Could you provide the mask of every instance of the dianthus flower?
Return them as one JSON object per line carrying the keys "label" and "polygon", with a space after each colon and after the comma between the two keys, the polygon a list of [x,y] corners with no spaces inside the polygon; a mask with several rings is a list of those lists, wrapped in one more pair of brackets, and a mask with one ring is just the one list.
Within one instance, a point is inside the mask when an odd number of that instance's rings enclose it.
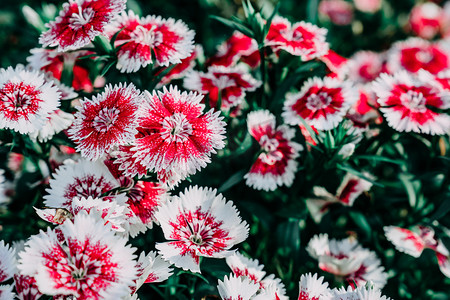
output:
{"label": "dianthus flower", "polygon": [[0,283],[1,283],[11,278],[14,274],[16,270],[16,263],[14,250],[6,244],[5,243],[4,241],[0,241]]}
{"label": "dianthus flower", "polygon": [[146,98],[141,107],[138,120],[138,133],[135,140],[135,146],[130,150],[135,152],[134,156],[147,170],[157,172],[164,183],[171,181],[163,175],[170,173],[172,177],[177,177],[175,184],[182,179],[206,166],[210,161],[210,153],[216,153],[215,149],[222,149],[224,145],[225,124],[219,116],[220,112],[209,111],[203,114],[204,105],[200,103],[204,96],[193,93],[181,93],[175,86],[168,89],[164,88],[162,92],[146,93]]}
{"label": "dianthus flower", "polygon": [[420,3],[414,6],[410,13],[409,22],[412,31],[418,36],[425,39],[431,39],[438,34],[441,30],[444,23],[445,14],[442,8],[438,5],[432,2],[426,2],[424,3]]}
{"label": "dianthus flower", "polygon": [[343,287],[339,289],[333,289],[331,295],[333,300],[390,300],[390,298],[382,295],[380,290],[376,288],[365,285],[366,286],[359,286],[355,288],[350,286],[346,289]]}
{"label": "dianthus flower", "polygon": [[232,255],[234,251],[229,249],[246,239],[248,235],[248,226],[246,222],[242,221],[237,210],[231,201],[227,201],[221,194],[217,195],[216,190],[196,187],[188,188],[178,196],[160,207],[155,217],[159,222],[168,242],[158,243],[156,247],[163,258],[178,267],[195,272],[200,272],[199,260],[201,256],[216,258],[222,258]]}
{"label": "dianthus flower", "polygon": [[422,71],[416,76],[410,74],[404,71],[401,71],[392,76],[383,73],[373,84],[373,88],[378,98],[378,102],[381,106],[380,110],[390,126],[399,131],[413,132],[431,134],[443,135],[450,131],[450,115],[435,110],[446,109],[450,107],[450,93],[441,89],[438,83],[427,75],[427,73]]}
{"label": "dianthus flower", "polygon": [[267,110],[250,112],[247,118],[247,125],[249,133],[254,137],[261,147],[262,151],[248,173],[244,177],[246,180],[246,184],[260,190],[273,191],[279,186],[285,185],[289,187],[293,183],[297,166],[295,159],[299,155],[299,151],[303,149],[301,145],[291,141],[295,135],[294,130],[285,125],[276,127],[275,120],[275,116]]}
{"label": "dianthus flower", "polygon": [[136,132],[137,116],[138,109],[143,101],[143,97],[139,90],[137,90],[133,84],[120,84],[113,87],[111,85],[107,86],[104,92],[96,97],[82,101],[75,116],[75,119],[72,126],[69,130],[69,136],[77,145],[76,149],[81,152],[81,155],[91,160],[96,160],[108,153],[113,147],[133,143]]}
{"label": "dianthus flower", "polygon": [[11,66],[7,69],[0,69],[0,129],[11,129],[22,134],[27,134],[35,132],[42,128],[52,112],[56,110],[60,104],[60,99],[61,95],[57,87],[51,82],[46,81],[43,74],[36,71],[27,71],[20,64],[14,70]]}
{"label": "dianthus flower", "polygon": [[327,77],[323,79],[316,77],[307,80],[304,84],[300,92],[287,95],[284,105],[284,111],[282,115],[286,123],[292,125],[301,125],[301,117],[309,124],[319,130],[330,130],[338,126],[350,107],[357,99],[357,91],[350,87],[348,83],[343,82],[337,79]]}
{"label": "dianthus flower", "polygon": [[105,27],[108,23],[125,9],[126,5],[126,0],[69,0],[69,2],[64,3],[61,12],[54,22],[53,20],[46,26],[50,28],[41,35],[39,41],[44,47],[52,46],[58,46],[58,51],[76,50],[90,43],[97,35],[106,35],[105,31]]}
{"label": "dianthus flower", "polygon": [[49,229],[31,237],[25,245],[25,250],[20,253],[19,269],[23,275],[31,276],[35,278],[37,286],[42,293],[50,295],[71,295],[79,299],[110,299],[123,297],[131,292],[130,288],[136,278],[137,273],[134,253],[135,249],[126,244],[127,239],[118,237],[92,214],[80,213],[75,217],[73,222],[68,220],[58,227],[58,234],[53,230]]}
{"label": "dianthus flower", "polygon": [[302,274],[300,278],[299,285],[299,296],[298,300],[331,300],[331,294],[328,288],[328,283],[322,281],[325,279],[322,277],[318,278],[317,274],[312,275],[311,272],[307,274]]}
{"label": "dianthus flower", "polygon": [[[156,63],[161,66],[165,66],[181,63],[182,59],[189,57],[194,50],[194,46],[193,41],[195,33],[187,27],[185,23],[180,20],[175,20],[171,18],[167,19],[157,16],[138,17],[131,11],[120,15],[111,25],[108,29],[109,34],[113,36],[116,32],[120,31],[115,40],[115,45],[120,47],[117,52],[118,58],[117,68],[122,72],[132,73],[151,64]],[[152,56],[152,51],[154,54],[154,59]]]}
{"label": "dianthus flower", "polygon": [[303,21],[292,24],[286,19],[277,15],[273,19],[267,35],[265,45],[272,47],[275,51],[284,50],[295,56],[300,56],[303,61],[308,61],[327,54],[329,47],[328,43],[325,41],[327,32],[326,28],[320,28],[315,25]]}
{"label": "dianthus flower", "polygon": [[247,277],[231,275],[224,277],[223,281],[219,280],[217,286],[220,296],[222,300],[246,300],[255,299],[254,297],[258,290],[259,286],[248,278]]}
{"label": "dianthus flower", "polygon": [[365,84],[371,82],[377,78],[383,70],[384,66],[384,62],[382,54],[377,53],[370,51],[359,51],[354,54],[346,63],[348,79],[355,83]]}

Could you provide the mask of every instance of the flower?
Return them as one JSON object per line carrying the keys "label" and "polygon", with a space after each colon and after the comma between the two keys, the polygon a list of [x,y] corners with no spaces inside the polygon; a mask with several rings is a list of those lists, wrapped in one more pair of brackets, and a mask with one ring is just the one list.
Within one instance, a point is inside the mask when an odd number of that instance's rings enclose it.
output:
{"label": "flower", "polygon": [[39,299],[42,295],[37,286],[36,285],[36,281],[33,277],[17,274],[14,275],[14,280],[15,288],[17,293],[18,299],[23,300],[35,300]]}
{"label": "flower", "polygon": [[217,109],[228,110],[241,104],[244,100],[247,91],[254,91],[261,85],[260,81],[253,78],[248,72],[246,68],[241,65],[241,66],[232,67],[214,66],[209,67],[207,73],[192,71],[185,77],[184,82],[185,88],[209,95],[210,107],[216,107],[220,97],[222,106]]}
{"label": "flower", "polygon": [[164,281],[168,279],[172,274],[173,269],[171,268],[169,263],[163,259],[161,255],[157,255],[157,253],[152,251],[147,255],[143,252],[141,252],[136,265],[138,280],[137,278],[136,283],[133,287],[134,293],[145,283],[156,283]]}
{"label": "flower", "polygon": [[69,130],[69,136],[77,145],[76,149],[81,152],[81,155],[91,160],[97,160],[116,146],[121,145],[125,145],[133,142],[136,131],[138,109],[143,101],[143,97],[139,90],[137,90],[133,84],[119,84],[112,87],[112,85],[107,86],[104,92],[96,97],[89,99],[85,98],[75,115],[75,119],[72,126]]}
{"label": "flower", "polygon": [[415,5],[411,11],[409,18],[409,24],[413,32],[418,36],[425,39],[431,39],[438,34],[441,30],[443,26],[445,14],[442,8],[436,4],[432,2],[426,2]]}
{"label": "flower", "polygon": [[50,295],[71,295],[79,299],[113,299],[129,294],[137,273],[134,253],[136,249],[126,245],[127,239],[119,237],[103,225],[103,221],[98,219],[92,214],[83,213],[76,215],[73,222],[68,220],[58,227],[59,234],[62,238],[58,238],[55,230],[47,229],[47,232],[42,231],[37,235],[32,236],[27,242],[24,251],[20,253],[19,268],[23,275],[31,276],[35,278],[37,286],[42,293]]}
{"label": "flower", "polygon": [[[347,173],[337,190],[335,195],[329,193],[325,188],[317,186],[313,187],[314,198],[309,198],[306,200],[306,204],[315,222],[319,223],[324,215],[329,209],[331,204],[339,203],[345,206],[353,206],[354,201],[364,192],[369,191],[373,183],[349,173]],[[372,176],[363,174],[370,178]]]}
{"label": "flower", "polygon": [[14,286],[12,285],[0,285],[0,300],[11,300],[15,299],[15,295],[12,291]]}
{"label": "flower", "polygon": [[222,300],[250,300],[255,295],[258,290],[258,285],[253,282],[248,278],[240,276],[238,277],[230,274],[229,277],[225,276],[223,281],[219,280],[217,287]]}
{"label": "flower", "polygon": [[53,21],[46,25],[49,29],[40,35],[39,43],[46,47],[58,46],[58,51],[62,52],[70,50],[76,50],[90,43],[97,35],[105,35],[105,27],[108,23],[125,9],[126,5],[126,0],[69,0],[69,2],[64,3],[61,11],[58,17]]}
{"label": "flower", "polygon": [[16,68],[0,69],[0,129],[11,129],[22,134],[28,134],[37,131],[43,127],[51,113],[55,111],[59,106],[60,94],[57,87],[53,85],[53,82],[45,82],[44,75],[36,71],[26,71],[23,66],[19,65]]}
{"label": "flower", "polygon": [[355,288],[349,286],[346,290],[343,286],[341,289],[332,289],[332,299],[341,300],[391,300],[387,297],[382,295],[380,290],[374,287],[370,287],[366,285],[367,286],[359,286]]}
{"label": "flower", "polygon": [[325,41],[327,32],[326,28],[320,28],[315,25],[303,21],[292,24],[286,19],[276,15],[273,19],[266,38],[266,45],[272,47],[275,51],[284,50],[295,56],[300,56],[303,61],[311,60],[327,54],[329,47],[328,43]]}
{"label": "flower", "polygon": [[258,260],[248,258],[236,251],[233,255],[226,258],[227,265],[229,266],[235,276],[249,278],[253,282],[259,285],[258,294],[266,294],[266,296],[271,298],[280,300],[283,299],[288,299],[285,295],[285,288],[283,283],[279,279],[275,279],[273,274],[265,277],[266,273],[267,272],[263,271],[264,265],[260,265]]}
{"label": "flower", "polygon": [[399,131],[413,132],[431,134],[443,135],[450,131],[450,116],[444,113],[440,113],[435,109],[446,109],[450,107],[450,95],[448,91],[442,90],[435,80],[431,79],[428,73],[422,71],[416,77],[404,71],[400,71],[392,76],[385,74],[381,74],[379,78],[373,83],[373,88],[378,98],[378,102],[381,106],[380,110],[390,126]]}
{"label": "flower", "polygon": [[286,123],[292,125],[301,125],[301,117],[310,125],[319,130],[330,130],[338,126],[350,107],[357,99],[357,92],[349,86],[348,82],[343,82],[333,78],[327,78],[322,79],[314,77],[307,80],[304,84],[300,92],[292,94],[288,94],[285,101],[282,115]]}
{"label": "flower", "polygon": [[272,191],[281,185],[291,186],[294,180],[297,167],[297,162],[295,161],[303,147],[292,140],[295,135],[295,131],[284,124],[275,128],[275,116],[267,110],[260,110],[249,113],[247,117],[247,125],[249,133],[254,137],[261,147],[262,152],[253,164],[249,172],[244,176],[247,185],[256,189],[261,190]]}
{"label": "flower", "polygon": [[307,274],[302,274],[300,278],[299,285],[299,296],[298,300],[326,300],[331,299],[330,294],[328,287],[328,283],[324,282],[323,283],[324,277],[318,278],[317,274],[312,275],[311,272]]}
{"label": "flower", "polygon": [[234,251],[229,249],[247,238],[249,229],[247,223],[241,220],[238,212],[231,201],[227,201],[221,194],[217,194],[216,190],[194,186],[187,189],[177,197],[161,206],[155,216],[163,230],[165,238],[170,241],[162,243],[157,243],[156,247],[163,258],[178,267],[195,272],[200,272],[199,260],[200,256],[216,258],[221,258],[232,255]]}
{"label": "flower", "polygon": [[49,194],[44,196],[44,205],[48,207],[59,208],[70,208],[74,197],[82,197],[87,198],[90,196],[93,198],[99,198],[105,201],[114,201],[118,204],[124,204],[126,201],[126,196],[123,194],[116,194],[110,191],[121,186],[119,181],[114,178],[102,161],[92,162],[82,159],[78,162],[70,161],[66,161],[62,166],[58,168],[50,181],[50,187],[46,190]]}
{"label": "flower", "polygon": [[353,1],[356,9],[363,12],[370,13],[374,13],[380,10],[380,9],[382,5],[382,0],[355,0]]}
{"label": "flower", "polygon": [[161,176],[170,172],[174,173],[170,177],[176,176],[175,184],[180,180],[206,166],[210,161],[210,153],[216,153],[214,149],[222,149],[224,145],[225,124],[220,116],[220,112],[209,111],[203,115],[204,104],[199,104],[203,97],[195,93],[181,93],[175,86],[168,89],[164,87],[162,92],[156,92],[152,94],[145,92],[146,98],[140,109],[138,121],[138,133],[135,140],[135,146],[130,150],[136,152],[133,156],[139,163],[150,171],[161,173],[160,178],[165,182],[171,182],[167,177]]}
{"label": "flower", "polygon": [[[118,59],[117,68],[122,72],[131,73],[145,67],[149,64],[156,63],[161,66],[165,66],[181,63],[182,59],[189,57],[194,50],[194,46],[193,41],[195,33],[186,26],[181,20],[167,19],[157,16],[138,17],[131,10],[127,13],[122,13],[111,25],[107,30],[111,36],[120,31],[117,36],[115,42],[115,47],[122,46],[117,50]],[[154,54],[154,61],[152,57],[152,51]]]}
{"label": "flower", "polygon": [[71,126],[74,119],[73,115],[65,112],[59,109],[57,109],[50,114],[42,128],[37,131],[32,132],[28,135],[34,140],[38,140],[40,142],[46,142],[52,138],[56,134],[64,130],[65,130]]}
{"label": "flower", "polygon": [[389,70],[393,74],[400,70],[405,70],[412,73],[417,73],[421,68],[433,74],[436,74],[449,68],[450,66],[450,56],[449,52],[450,46],[450,42],[446,41],[441,41],[432,43],[428,41],[418,38],[409,38],[408,40],[394,43],[388,53],[387,64]]}
{"label": "flower", "polygon": [[11,278],[14,274],[16,270],[16,263],[14,250],[7,244],[2,240],[1,242],[0,240],[0,283],[5,281]]}
{"label": "flower", "polygon": [[355,239],[349,238],[341,240],[329,240],[327,234],[320,234],[313,237],[308,244],[307,249],[308,253],[319,261],[319,268],[325,271],[344,278],[349,284],[358,286],[363,285],[370,281],[378,288],[383,288],[387,281],[387,275],[384,271],[384,268],[380,266],[380,261],[373,252],[361,247]]}
{"label": "flower", "polygon": [[337,25],[350,25],[354,18],[353,13],[353,6],[349,2],[342,0],[322,0],[319,4],[318,10],[320,15],[328,19],[333,23]]}
{"label": "flower", "polygon": [[[169,72],[164,75],[159,83],[158,82],[157,89],[169,83],[173,80],[183,78],[187,73],[193,69],[196,63],[196,59],[203,56],[203,48],[199,45],[197,45],[191,55],[186,58],[182,59],[180,63],[171,68]],[[161,73],[165,71],[166,70],[162,68]],[[160,73],[156,73],[155,76],[158,76]]]}
{"label": "flower", "polygon": [[377,53],[370,51],[358,51],[348,60],[346,65],[347,69],[348,79],[356,83],[365,84],[371,82],[377,78],[383,70],[384,66],[384,62],[382,54]]}

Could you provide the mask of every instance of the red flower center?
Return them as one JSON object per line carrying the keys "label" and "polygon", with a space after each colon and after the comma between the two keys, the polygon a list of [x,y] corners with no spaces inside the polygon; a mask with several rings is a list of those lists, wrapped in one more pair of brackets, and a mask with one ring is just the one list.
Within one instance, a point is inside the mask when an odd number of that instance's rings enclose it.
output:
{"label": "red flower center", "polygon": [[308,109],[313,111],[325,108],[331,104],[332,100],[332,99],[328,93],[324,92],[321,92],[317,94],[312,94],[308,96],[306,105]]}
{"label": "red flower center", "polygon": [[7,118],[15,120],[22,118],[28,119],[28,114],[35,114],[39,108],[39,103],[43,101],[38,96],[42,93],[34,87],[29,85],[25,85],[23,82],[17,83],[7,82],[0,90],[0,108],[3,112]]}
{"label": "red flower center", "polygon": [[118,108],[107,108],[105,107],[99,111],[98,115],[94,117],[93,124],[94,128],[100,132],[106,132],[110,130],[114,125],[115,121],[118,119],[119,115],[120,112]]}
{"label": "red flower center", "polygon": [[411,90],[406,93],[403,93],[400,97],[401,100],[405,107],[409,108],[411,111],[418,112],[425,112],[427,109],[425,105],[426,103],[426,99],[422,93],[421,92],[411,91]]}

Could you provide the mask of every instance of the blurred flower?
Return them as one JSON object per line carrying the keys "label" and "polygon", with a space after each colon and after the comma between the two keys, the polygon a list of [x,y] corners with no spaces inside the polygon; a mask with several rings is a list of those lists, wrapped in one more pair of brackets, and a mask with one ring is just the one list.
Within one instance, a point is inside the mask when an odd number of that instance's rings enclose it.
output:
{"label": "blurred flower", "polygon": [[171,18],[167,19],[157,16],[138,17],[131,10],[127,13],[122,13],[108,28],[109,35],[112,36],[119,31],[115,41],[115,46],[120,47],[117,51],[118,59],[117,68],[122,72],[132,73],[151,64],[156,63],[161,66],[165,66],[181,63],[182,59],[189,57],[194,50],[194,37],[195,33],[187,27],[185,23],[180,20],[175,20]]}
{"label": "blurred flower", "polygon": [[36,71],[26,71],[23,66],[19,65],[14,70],[11,66],[7,69],[0,69],[0,129],[11,129],[22,134],[27,134],[39,131],[44,125],[51,113],[55,111],[60,104],[60,99],[61,95],[56,86],[51,82],[46,82],[43,74]]}
{"label": "blurred flower", "polygon": [[58,239],[56,231],[49,229],[31,237],[26,243],[24,251],[20,253],[19,267],[21,274],[34,277],[40,292],[50,295],[71,295],[79,299],[106,299],[119,298],[130,293],[130,287],[136,278],[135,257],[134,253],[135,249],[126,244],[127,240],[117,236],[92,214],[79,213],[75,218],[73,222],[69,220],[57,228],[62,239]]}
{"label": "blurred flower", "polygon": [[401,71],[392,76],[383,73],[373,84],[373,88],[378,98],[378,102],[381,106],[380,110],[390,126],[399,131],[423,133],[434,135],[442,135],[450,132],[450,115],[434,110],[447,109],[450,107],[450,94],[446,91],[442,90],[430,74],[423,71],[416,76],[411,75],[405,71]]}
{"label": "blurred flower", "polygon": [[409,23],[413,32],[418,36],[425,39],[431,39],[440,33],[443,26],[444,18],[444,12],[442,8],[436,4],[432,2],[418,3],[411,11],[409,19]]}
{"label": "blurred flower", "polygon": [[432,43],[428,41],[418,38],[409,38],[408,40],[394,43],[394,44],[388,52],[388,63],[387,67],[392,74],[397,72],[400,70],[405,70],[412,73],[417,73],[421,68],[433,74],[436,74],[450,67],[450,42],[442,40],[442,41]]}
{"label": "blurred flower", "polygon": [[8,280],[8,279],[12,278],[16,271],[16,262],[14,250],[7,244],[2,240],[1,242],[0,240],[0,283],[1,283]]}
{"label": "blurred flower", "polygon": [[253,282],[248,278],[239,276],[239,277],[230,274],[229,277],[225,276],[223,281],[219,280],[217,288],[221,297],[221,299],[226,300],[246,300],[255,299],[251,297],[254,297],[258,290],[258,285]]}
{"label": "blurred flower", "polygon": [[374,92],[369,86],[366,85],[359,88],[359,98],[349,110],[346,117],[351,120],[353,126],[360,129],[365,130],[369,129],[369,124],[374,122],[378,124],[382,122],[381,116],[377,108],[379,106],[376,100],[376,96]]}
{"label": "blurred flower", "polygon": [[241,219],[237,210],[231,201],[227,201],[221,194],[217,195],[217,190],[192,186],[178,196],[161,206],[155,216],[162,228],[164,235],[168,242],[157,243],[156,247],[163,258],[178,267],[195,272],[200,272],[199,260],[201,256],[215,258],[222,258],[232,255],[234,251],[229,249],[247,238],[249,229],[247,223]]}
{"label": "blurred flower", "polygon": [[209,67],[207,73],[192,71],[186,77],[184,81],[185,88],[208,95],[211,107],[216,107],[220,98],[221,100],[221,107],[216,109],[228,110],[239,105],[244,101],[247,91],[254,91],[261,85],[260,81],[255,79],[249,74],[247,69],[242,65],[233,67],[213,66]]}
{"label": "blurred flower", "polygon": [[15,299],[15,295],[13,292],[13,285],[0,285],[0,299],[3,300],[13,300]]}
{"label": "blurred flower", "polygon": [[[9,201],[9,197],[7,196],[7,192],[6,179],[4,175],[4,170],[2,169],[0,169],[0,206],[8,203]],[[0,274],[1,274],[1,272],[0,270]],[[1,279],[1,277],[0,275],[0,279]],[[3,280],[1,280],[0,281],[1,282]],[[1,268],[0,269],[1,270]]]}
{"label": "blurred flower", "polygon": [[383,55],[375,52],[369,51],[358,51],[348,60],[346,65],[347,69],[348,79],[355,83],[360,84],[366,84],[371,82],[377,78],[384,70],[384,60]]}
{"label": "blurred flower", "polygon": [[140,91],[136,89],[133,84],[119,84],[114,86],[108,85],[103,93],[95,96],[91,99],[86,98],[81,102],[81,106],[77,107],[78,111],[75,115],[75,119],[71,127],[68,132],[70,137],[77,145],[76,149],[81,152],[81,155],[91,160],[97,160],[109,152],[113,147],[133,143],[136,132],[137,116],[138,109],[143,101],[143,97]]}
{"label": "blurred flower", "polygon": [[300,278],[299,285],[299,295],[298,300],[331,300],[330,292],[328,288],[328,283],[324,282],[324,278],[322,277],[318,278],[317,274],[312,275],[311,272],[307,274],[302,274]]}
{"label": "blurred flower", "polygon": [[350,107],[357,99],[358,94],[356,90],[350,86],[349,82],[343,82],[337,79],[327,77],[323,79],[316,77],[308,79],[303,85],[301,91],[293,94],[288,94],[285,101],[282,116],[287,124],[294,125],[301,125],[301,117],[310,125],[319,130],[330,130],[338,126]]}
{"label": "blurred flower", "polygon": [[193,174],[209,163],[211,153],[215,153],[215,149],[220,149],[225,146],[224,142],[225,124],[220,116],[220,112],[209,111],[203,115],[204,105],[200,103],[203,96],[196,93],[181,93],[177,87],[164,88],[162,92],[146,93],[146,98],[140,109],[135,145],[131,150],[135,152],[134,156],[147,170],[158,172],[160,180],[166,183],[171,181],[162,175],[172,172],[170,178],[176,177],[175,184],[189,175]]}
{"label": "blurred flower", "polygon": [[299,144],[292,141],[295,135],[295,131],[284,124],[276,128],[275,120],[275,116],[267,110],[251,111],[247,117],[247,125],[249,133],[254,137],[261,147],[261,152],[248,173],[244,176],[247,185],[259,190],[273,191],[279,186],[285,185],[290,187],[294,180],[297,169],[297,162],[295,161],[303,147]]}
{"label": "blurred flower", "polygon": [[354,18],[353,13],[353,6],[349,2],[342,0],[321,0],[318,8],[319,14],[329,19],[333,23],[337,25],[350,25]]}
{"label": "blurred flower", "polygon": [[382,0],[353,0],[354,4],[356,9],[360,11],[370,13],[374,13],[380,10],[382,6]]}
{"label": "blurred flower", "polygon": [[62,52],[70,50],[75,50],[87,45],[98,35],[105,35],[105,27],[108,23],[125,9],[126,5],[126,0],[69,0],[69,2],[64,3],[59,15],[56,20],[45,25],[50,29],[40,35],[39,43],[46,47],[58,46],[58,51]]}
{"label": "blurred flower", "polygon": [[385,273],[380,261],[376,256],[375,252],[373,252],[361,247],[355,239],[351,238],[344,239],[339,241],[334,239],[329,240],[327,234],[320,234],[313,237],[308,243],[307,250],[310,255],[318,260],[319,264],[319,268],[337,276],[342,276],[352,287],[361,286],[369,282],[373,283],[378,288],[383,288],[387,281],[387,273]]}
{"label": "blurred flower", "polygon": [[[325,63],[327,67],[331,72],[335,73],[335,76],[339,79],[343,78],[347,71],[347,65],[346,65],[348,60],[335,52],[333,50],[329,49],[328,53],[318,58]],[[327,75],[332,77],[332,74]]]}
{"label": "blurred flower", "polygon": [[327,32],[326,28],[320,28],[315,25],[303,21],[292,24],[286,19],[279,16],[275,16],[272,22],[267,35],[265,44],[273,48],[275,51],[284,50],[295,56],[300,56],[303,61],[308,61],[323,56],[328,52],[329,46],[327,42],[325,41]]}

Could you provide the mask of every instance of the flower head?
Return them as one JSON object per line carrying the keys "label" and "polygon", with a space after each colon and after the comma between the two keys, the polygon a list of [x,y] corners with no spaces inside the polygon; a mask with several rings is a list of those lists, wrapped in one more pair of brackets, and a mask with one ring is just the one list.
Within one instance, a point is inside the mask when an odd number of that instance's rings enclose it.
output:
{"label": "flower head", "polygon": [[256,140],[260,144],[262,152],[252,166],[250,170],[244,177],[246,180],[246,184],[257,189],[263,189],[267,191],[273,191],[279,186],[285,185],[288,186],[292,185],[297,167],[297,162],[295,161],[303,147],[299,144],[292,141],[295,134],[294,130],[284,125],[275,127],[275,116],[267,110],[262,110],[249,113],[247,117],[247,126],[250,133]]}
{"label": "flower head", "polygon": [[[166,174],[172,172],[172,177],[177,176],[175,183],[205,166],[210,160],[211,153],[215,153],[215,149],[220,149],[224,147],[224,142],[225,124],[219,116],[220,112],[209,111],[203,114],[204,105],[199,103],[203,97],[195,93],[181,93],[175,86],[168,89],[164,88],[162,92],[146,93],[146,98],[141,108],[138,123],[138,133],[135,140],[135,146],[130,150],[136,153],[132,156],[139,160],[140,164],[150,171]],[[170,182],[167,177],[159,176],[166,182]]]}
{"label": "flower head", "polygon": [[1,242],[0,240],[0,283],[5,281],[11,278],[14,274],[16,270],[16,263],[14,250],[10,247],[2,240]]}
{"label": "flower head", "polygon": [[56,86],[51,82],[47,82],[44,78],[44,74],[34,71],[27,71],[20,65],[13,69],[11,66],[7,69],[0,69],[0,129],[11,129],[22,134],[26,134],[35,132],[42,128],[50,115],[53,112],[58,108],[61,95]]}
{"label": "flower head", "polygon": [[435,110],[446,109],[450,107],[450,95],[448,91],[443,91],[433,78],[431,78],[427,72],[420,72],[417,77],[404,71],[401,71],[392,76],[383,73],[373,84],[373,88],[378,98],[378,102],[381,107],[380,109],[390,126],[400,132],[404,131],[408,132],[413,131],[418,133],[435,134],[441,135],[449,132],[450,128],[450,116]]}
{"label": "flower head", "polygon": [[120,84],[113,87],[111,85],[107,86],[104,92],[96,97],[82,101],[72,126],[69,130],[69,136],[77,145],[76,149],[81,152],[82,156],[92,160],[98,159],[109,152],[113,147],[132,143],[136,134],[137,116],[138,109],[143,101],[143,97],[133,84],[125,85]]}
{"label": "flower head", "polygon": [[230,274],[229,277],[225,276],[223,281],[219,280],[217,287],[222,300],[247,300],[254,299],[253,297],[257,293],[258,289],[258,285],[252,281],[248,278],[240,276],[238,277]]}
{"label": "flower head", "polygon": [[146,256],[144,252],[141,252],[136,265],[137,273],[138,278],[134,287],[133,286],[134,292],[138,289],[145,283],[155,283],[164,281],[168,279],[172,274],[173,269],[170,267],[170,263],[164,260],[161,255],[159,255],[155,252],[150,252]]}
{"label": "flower head", "polygon": [[137,274],[133,253],[135,249],[126,244],[127,240],[119,237],[103,225],[103,221],[97,219],[93,214],[80,213],[75,218],[73,222],[69,220],[57,228],[62,239],[58,239],[56,232],[50,229],[46,232],[42,231],[37,235],[31,237],[25,245],[25,250],[20,253],[19,268],[23,275],[31,276],[35,278],[37,286],[42,293],[52,295],[71,295],[81,299],[108,299],[124,296],[130,293],[130,289]]}
{"label": "flower head", "polygon": [[328,288],[328,283],[322,281],[325,279],[322,277],[318,278],[317,274],[312,275],[311,273],[301,275],[299,285],[299,296],[298,300],[331,300],[330,292]]}
{"label": "flower head", "polygon": [[384,66],[384,62],[382,54],[377,53],[370,51],[359,51],[354,54],[347,62],[346,66],[349,79],[354,82],[364,84],[371,82],[377,78],[383,70]]}
{"label": "flower head", "polygon": [[327,54],[329,47],[328,43],[325,40],[327,32],[326,28],[320,28],[315,25],[303,21],[292,24],[286,19],[276,15],[272,21],[269,31],[266,37],[266,45],[271,46],[276,51],[281,49],[286,51],[295,56],[300,56],[303,61],[307,61],[321,56]]}
{"label": "flower head", "polygon": [[58,51],[76,50],[90,43],[97,35],[106,35],[105,31],[105,27],[108,23],[125,9],[126,0],[71,0],[63,4],[63,8],[56,20],[47,24],[48,30],[41,35],[39,41],[44,47],[51,46],[58,46]]}
{"label": "flower head", "polygon": [[324,0],[320,1],[318,9],[320,15],[328,19],[333,23],[337,25],[348,25],[352,22],[354,17],[353,12],[353,8],[352,4],[346,1],[342,0]]}
{"label": "flower head", "polygon": [[305,82],[300,92],[293,94],[288,94],[284,106],[284,111],[282,115],[286,123],[292,125],[301,125],[301,117],[312,126],[319,130],[329,130],[334,128],[340,123],[350,107],[357,99],[358,93],[346,83],[335,79],[327,77],[323,79],[314,76]]}
{"label": "flower head", "polygon": [[178,267],[195,272],[200,272],[199,261],[200,256],[222,258],[233,254],[231,247],[245,240],[248,234],[248,226],[246,222],[241,220],[238,212],[231,201],[227,201],[221,194],[217,195],[215,190],[195,186],[187,189],[177,197],[160,207],[154,217],[159,221],[168,242],[158,243],[156,247],[164,258]]}
{"label": "flower head", "polygon": [[363,286],[359,286],[356,288],[349,286],[346,290],[343,286],[341,289],[332,289],[332,299],[341,300],[389,300],[391,299],[385,296],[382,296],[381,292],[378,288],[370,287],[365,285]]}
{"label": "flower head", "polygon": [[413,32],[418,36],[425,39],[431,39],[435,36],[441,31],[444,21],[445,15],[443,9],[438,5],[432,2],[418,3],[411,11],[409,19],[409,24]]}
{"label": "flower head", "polygon": [[[135,72],[149,64],[156,63],[161,66],[165,66],[181,63],[182,59],[189,57],[194,50],[194,46],[193,41],[195,33],[186,26],[181,20],[167,19],[157,16],[138,17],[131,11],[124,13],[108,28],[109,35],[113,35],[120,30],[115,41],[115,46],[121,46],[117,53],[118,58],[117,68],[122,72]],[[154,54],[154,62],[152,56],[152,51]]]}

